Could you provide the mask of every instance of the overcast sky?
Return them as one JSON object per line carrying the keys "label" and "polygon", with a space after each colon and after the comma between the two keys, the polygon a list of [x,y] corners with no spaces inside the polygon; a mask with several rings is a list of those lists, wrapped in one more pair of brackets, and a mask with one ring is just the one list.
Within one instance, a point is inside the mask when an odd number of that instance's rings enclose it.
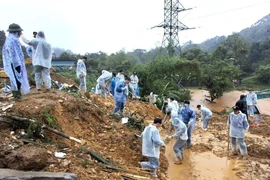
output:
{"label": "overcast sky", "polygon": [[[164,6],[164,0],[0,0],[0,30],[7,30],[10,23],[18,23],[24,30],[24,35],[31,39],[33,31],[44,30],[47,40],[54,47],[58,47],[71,50],[76,53],[96,52],[101,51],[108,53],[113,53],[123,49],[129,51],[140,48],[149,50],[161,45],[163,34],[163,28],[149,29],[152,27],[161,23],[163,20]],[[186,8],[192,7],[193,9],[179,14],[179,20],[189,27],[196,27],[196,30],[181,31],[179,34],[180,44],[190,40],[196,43],[199,43],[207,39],[215,36],[228,35],[250,26],[261,18],[269,14],[270,4],[270,0],[180,0],[181,4]]]}

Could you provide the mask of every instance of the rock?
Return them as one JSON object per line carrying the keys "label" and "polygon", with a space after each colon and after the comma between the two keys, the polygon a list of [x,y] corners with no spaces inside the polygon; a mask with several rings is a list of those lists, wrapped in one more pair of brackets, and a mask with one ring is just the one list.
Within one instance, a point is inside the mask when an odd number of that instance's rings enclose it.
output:
{"label": "rock", "polygon": [[16,150],[12,150],[12,152],[5,157],[5,167],[10,168],[17,170],[40,170],[46,167],[47,166],[50,159],[48,156],[47,151],[41,148],[29,145],[30,146],[23,146]]}
{"label": "rock", "polygon": [[70,173],[61,173],[43,172],[39,172],[29,171],[27,172],[14,170],[8,169],[0,169],[0,179],[16,179],[31,180],[38,179],[55,180],[53,179],[62,180],[76,180],[78,179],[76,174]]}
{"label": "rock", "polygon": [[68,165],[72,162],[70,160],[64,159],[62,163],[64,167],[70,166]]}
{"label": "rock", "polygon": [[80,118],[76,116],[77,117],[74,117],[75,120],[79,120]]}
{"label": "rock", "polygon": [[65,101],[63,100],[58,100],[59,103],[63,103]]}

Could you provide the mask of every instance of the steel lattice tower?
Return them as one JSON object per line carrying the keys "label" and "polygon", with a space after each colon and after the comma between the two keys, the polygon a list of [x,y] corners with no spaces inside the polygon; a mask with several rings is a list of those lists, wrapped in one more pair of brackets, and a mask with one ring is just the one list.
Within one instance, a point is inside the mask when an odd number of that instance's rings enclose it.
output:
{"label": "steel lattice tower", "polygon": [[179,1],[180,0],[164,0],[164,22],[157,26],[152,27],[152,28],[159,27],[163,27],[164,29],[164,33],[162,42],[162,46],[167,48],[168,50],[169,55],[175,55],[180,53],[181,51],[178,33],[180,31],[191,29],[195,29],[193,28],[189,28],[181,22],[178,19],[178,13],[181,12],[192,9],[193,8],[185,9]]}

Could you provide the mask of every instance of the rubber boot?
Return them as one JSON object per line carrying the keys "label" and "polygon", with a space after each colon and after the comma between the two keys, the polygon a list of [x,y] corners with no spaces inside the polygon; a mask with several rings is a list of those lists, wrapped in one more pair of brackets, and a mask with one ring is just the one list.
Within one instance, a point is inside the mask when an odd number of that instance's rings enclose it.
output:
{"label": "rubber boot", "polygon": [[157,178],[158,177],[157,174],[157,169],[156,169],[152,170],[152,172],[150,174],[151,176]]}
{"label": "rubber boot", "polygon": [[181,155],[179,156],[175,156],[175,159],[174,164],[178,165],[181,164],[182,164],[182,159]]}
{"label": "rubber boot", "polygon": [[238,156],[238,151],[236,150],[232,150],[230,155],[233,156]]}
{"label": "rubber boot", "polygon": [[19,101],[23,101],[24,99],[22,96],[22,95],[20,90],[16,91],[15,92],[15,96],[13,95],[15,99],[15,100]]}
{"label": "rubber boot", "polygon": [[12,91],[12,92],[14,99],[18,99],[19,96],[18,91]]}

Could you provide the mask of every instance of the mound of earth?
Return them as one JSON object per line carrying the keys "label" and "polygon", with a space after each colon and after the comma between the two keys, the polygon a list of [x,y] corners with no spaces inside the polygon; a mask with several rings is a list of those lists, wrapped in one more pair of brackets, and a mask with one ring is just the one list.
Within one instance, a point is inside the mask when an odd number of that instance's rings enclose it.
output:
{"label": "mound of earth", "polygon": [[[5,114],[19,116],[34,119],[40,122],[56,129],[72,137],[82,140],[83,144],[78,143],[62,137],[51,132],[45,129],[42,133],[43,137],[36,138],[36,136],[31,139],[27,138],[27,135],[36,134],[30,126],[26,129],[21,129],[20,124],[15,128],[5,123],[1,123],[0,150],[0,167],[21,170],[38,170],[54,172],[66,172],[78,174],[78,179],[121,179],[121,175],[126,174],[131,174],[139,176],[150,177],[149,173],[140,170],[137,163],[145,159],[141,154],[141,139],[136,137],[135,133],[142,133],[138,130],[129,128],[118,120],[110,116],[114,106],[114,102],[111,97],[105,98],[98,95],[90,94],[90,99],[82,98],[77,94],[72,94],[54,90],[48,93],[33,91],[30,95],[26,95],[25,101],[13,103],[10,109],[6,110]],[[130,100],[127,104],[125,113],[146,124],[158,116],[162,117],[163,115],[153,104]],[[160,179],[166,179],[166,171],[168,167],[168,161],[162,152],[160,160],[161,167],[158,172]],[[62,152],[66,153],[66,158],[60,159],[54,157],[54,152]],[[29,159],[26,152],[30,153],[34,156]],[[115,167],[119,168],[125,170],[116,170]],[[38,167],[36,161],[41,163]],[[17,156],[21,154],[25,154],[25,156]],[[14,134],[9,133],[14,130]],[[100,160],[103,160],[103,164]],[[95,158],[96,156],[100,159]]]}
{"label": "mound of earth", "polygon": [[263,115],[256,117],[255,120],[257,119],[259,120],[261,119],[257,125],[256,127],[256,125],[251,127],[250,129],[250,133],[254,134],[261,135],[266,138],[270,136],[270,116],[264,115]]}
{"label": "mound of earth", "polygon": [[58,84],[65,83],[71,85],[76,83],[73,81],[73,80],[61,75],[57,73],[51,72],[51,79],[55,80],[53,81],[57,81],[60,83]]}

